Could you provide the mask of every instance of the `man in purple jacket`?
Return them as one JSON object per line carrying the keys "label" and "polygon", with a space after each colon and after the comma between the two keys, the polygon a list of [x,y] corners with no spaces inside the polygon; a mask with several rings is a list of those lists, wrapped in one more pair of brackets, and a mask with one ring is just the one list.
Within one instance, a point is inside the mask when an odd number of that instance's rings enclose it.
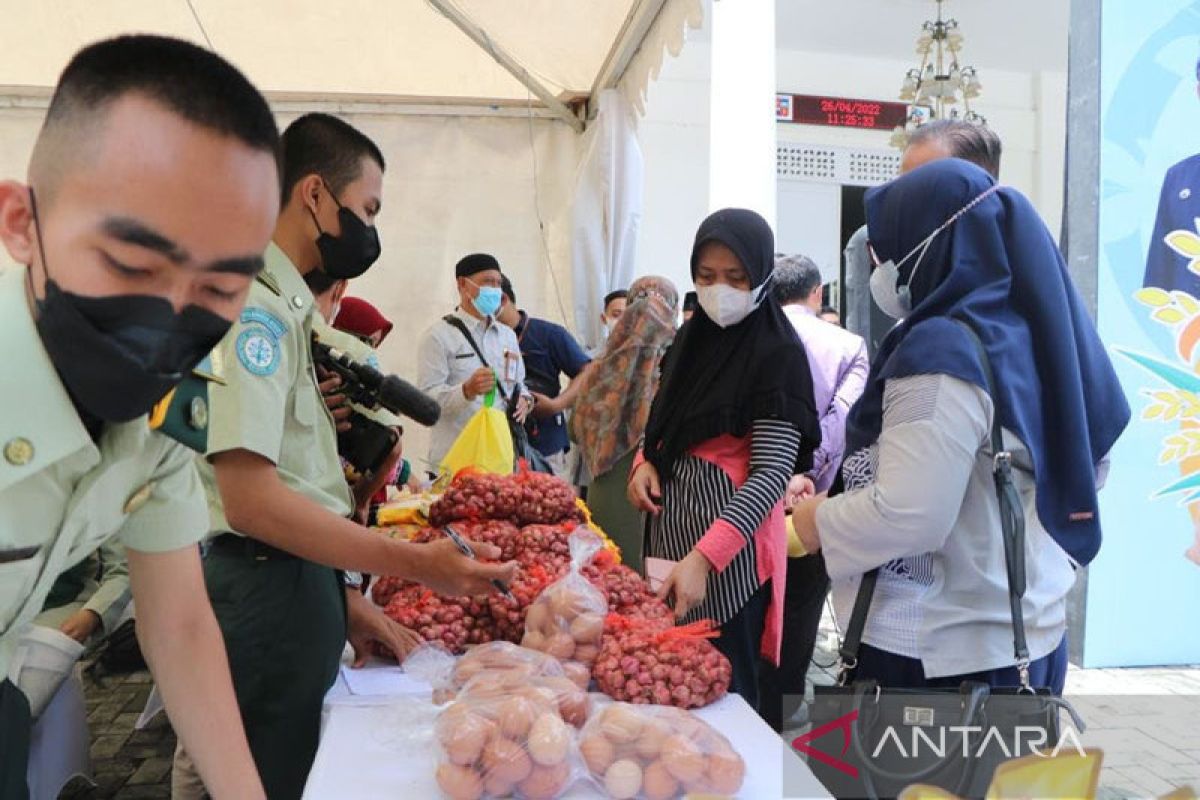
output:
{"label": "man in purple jacket", "polygon": [[[777,256],[774,275],[774,292],[804,346],[812,374],[815,405],[821,417],[822,443],[814,454],[812,470],[794,479],[788,493],[812,494],[829,490],[843,458],[846,418],[851,407],[863,392],[869,370],[867,348],[864,339],[822,319],[822,281],[819,269],[807,256]],[[768,723],[779,731],[800,706],[809,665],[829,584],[821,554],[807,555],[798,549],[798,540],[789,535],[789,554],[784,609],[784,628],[780,667],[763,669],[761,710]]]}

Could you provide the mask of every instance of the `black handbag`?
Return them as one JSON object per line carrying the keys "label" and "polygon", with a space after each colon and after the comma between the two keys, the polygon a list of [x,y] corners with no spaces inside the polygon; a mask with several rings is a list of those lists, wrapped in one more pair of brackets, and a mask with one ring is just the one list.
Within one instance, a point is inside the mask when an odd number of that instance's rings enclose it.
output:
{"label": "black handbag", "polygon": [[[1030,686],[1029,659],[1021,602],[1026,586],[1024,551],[1025,529],[1023,507],[1012,477],[1011,454],[1004,450],[999,414],[995,414],[991,432],[995,487],[999,502],[1014,640],[1014,652],[1021,685],[1014,688],[994,688],[985,683],[965,681],[957,688],[891,689],[871,680],[851,680],[878,575],[878,568],[863,576],[839,654],[840,676],[837,686],[815,687],[811,731],[793,742],[807,756],[813,772],[833,795],[839,798],[895,797],[911,783],[933,784],[962,797],[984,797],[998,764],[1043,749],[1050,751],[1059,745],[1059,711],[1065,709],[1081,732],[1084,724],[1070,704],[1047,689]],[[990,395],[995,396],[993,374],[987,353],[973,329],[961,321],[973,340],[982,359]]]}
{"label": "black handbag", "polygon": [[[524,425],[516,421],[513,415],[515,410],[514,405],[498,379],[495,387],[505,405],[505,414],[513,441],[516,463],[514,469],[519,466],[520,461],[524,461],[530,470],[553,475],[553,469],[545,458],[531,443]],[[452,315],[446,315],[443,320],[459,331],[464,337],[484,366],[494,369],[488,362],[481,349],[467,328],[460,319]]]}

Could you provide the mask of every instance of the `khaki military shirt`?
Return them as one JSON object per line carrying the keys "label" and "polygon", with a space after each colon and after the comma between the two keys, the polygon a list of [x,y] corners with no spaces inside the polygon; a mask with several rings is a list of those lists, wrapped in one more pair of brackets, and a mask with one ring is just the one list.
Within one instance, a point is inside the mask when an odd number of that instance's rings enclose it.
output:
{"label": "khaki military shirt", "polygon": [[[207,457],[237,449],[253,452],[273,462],[284,484],[342,517],[352,510],[351,497],[337,453],[335,426],[318,388],[311,352],[311,337],[314,318],[319,318],[311,291],[285,254],[272,242],[265,255],[266,266],[260,279],[253,284],[246,306],[234,326],[213,353],[213,368],[224,383],[209,385],[210,414]],[[208,498],[211,530],[217,534],[233,530],[227,522],[211,464],[203,459],[200,471]]]}
{"label": "khaki military shirt", "polygon": [[207,531],[207,516],[193,452],[149,427],[146,418],[104,426],[98,441],[93,441],[81,421],[42,344],[26,299],[24,267],[11,267],[0,273],[0,336],[5,354],[3,377],[0,383],[0,680],[5,676],[23,624],[36,617],[58,575],[96,550],[103,543],[116,536],[126,548],[144,552],[169,551],[196,544]]}

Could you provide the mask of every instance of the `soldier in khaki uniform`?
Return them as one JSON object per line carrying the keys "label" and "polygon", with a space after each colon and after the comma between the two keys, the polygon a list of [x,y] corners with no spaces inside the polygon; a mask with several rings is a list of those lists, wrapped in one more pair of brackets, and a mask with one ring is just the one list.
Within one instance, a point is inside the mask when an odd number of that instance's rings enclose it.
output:
{"label": "soldier in khaki uniform", "polygon": [[[214,354],[226,383],[211,390],[211,417],[206,464],[201,471],[209,499],[213,540],[204,568],[209,594],[225,640],[242,717],[255,760],[271,800],[300,797],[317,747],[323,696],[334,679],[348,633],[352,642],[371,638],[402,650],[404,633],[359,593],[343,586],[342,570],[404,576],[451,595],[489,592],[492,579],[510,580],[516,565],[486,565],[464,558],[448,539],[424,546],[387,539],[349,520],[351,498],[336,450],[335,426],[318,385],[311,354],[311,337],[315,318],[313,288],[322,293],[333,281],[358,277],[378,258],[379,244],[373,223],[381,204],[383,157],[368,138],[338,118],[312,113],[292,123],[282,137],[284,203],[263,271],[238,322]],[[483,558],[498,558],[498,549],[480,545],[476,550]]]}
{"label": "soldier in khaki uniform", "polygon": [[[0,181],[0,240],[16,265],[0,266],[0,337],[6,351],[0,397],[0,676],[5,676],[23,627],[39,612],[56,577],[115,536],[125,547],[132,592],[139,605],[139,637],[179,737],[188,744],[216,797],[264,797],[239,720],[219,630],[204,596],[197,543],[207,530],[207,516],[193,453],[148,425],[147,413],[200,362],[237,317],[257,271],[278,210],[277,129],[266,102],[241,74],[213,53],[182,41],[138,35],[101,42],[77,53],[60,78],[30,162],[27,184]],[[25,798],[30,719],[26,696],[7,679],[0,684],[0,798]]]}

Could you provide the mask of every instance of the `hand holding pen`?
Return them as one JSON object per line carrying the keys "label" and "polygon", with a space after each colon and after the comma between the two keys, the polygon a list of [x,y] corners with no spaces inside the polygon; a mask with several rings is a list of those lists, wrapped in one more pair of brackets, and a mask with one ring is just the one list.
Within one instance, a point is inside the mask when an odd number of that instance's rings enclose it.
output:
{"label": "hand holding pen", "polygon": [[[472,560],[476,560],[475,548],[450,525],[445,525],[442,529],[445,534],[456,546],[463,555]],[[494,577],[490,582],[493,587],[507,599],[515,603],[516,599],[508,587],[505,581]]]}

